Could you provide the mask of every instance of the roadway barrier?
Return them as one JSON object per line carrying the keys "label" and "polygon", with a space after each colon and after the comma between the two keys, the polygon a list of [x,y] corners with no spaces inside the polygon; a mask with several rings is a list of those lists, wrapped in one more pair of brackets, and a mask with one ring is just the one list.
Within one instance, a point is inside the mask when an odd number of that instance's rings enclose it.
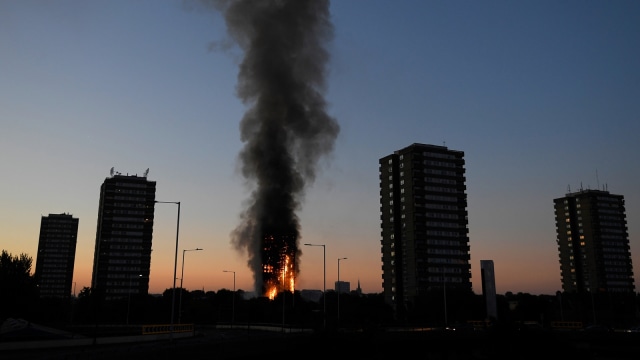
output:
{"label": "roadway barrier", "polygon": [[551,328],[554,329],[563,330],[561,329],[568,330],[578,330],[583,328],[583,323],[579,321],[552,321],[551,324]]}
{"label": "roadway barrier", "polygon": [[156,324],[152,325],[142,325],[142,335],[164,334],[171,333],[173,327],[173,333],[195,332],[194,324],[175,324],[171,325],[165,324]]}

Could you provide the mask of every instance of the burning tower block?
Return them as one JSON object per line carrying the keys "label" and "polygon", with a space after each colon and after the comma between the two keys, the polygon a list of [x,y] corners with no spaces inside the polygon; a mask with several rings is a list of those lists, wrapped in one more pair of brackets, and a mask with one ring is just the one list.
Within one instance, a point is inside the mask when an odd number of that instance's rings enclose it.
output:
{"label": "burning tower block", "polygon": [[263,238],[262,254],[262,264],[263,294],[270,299],[274,299],[279,292],[287,291],[294,292],[295,288],[295,258],[297,250],[296,241],[296,237],[289,235],[268,235]]}

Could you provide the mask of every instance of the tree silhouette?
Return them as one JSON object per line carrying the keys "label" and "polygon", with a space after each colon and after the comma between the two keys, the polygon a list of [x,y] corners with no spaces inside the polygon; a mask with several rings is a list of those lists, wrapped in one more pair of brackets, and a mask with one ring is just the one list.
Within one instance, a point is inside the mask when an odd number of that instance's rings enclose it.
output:
{"label": "tree silhouette", "polygon": [[3,305],[0,309],[0,319],[3,320],[9,317],[20,318],[28,318],[31,314],[31,310],[38,298],[38,293],[36,284],[31,272],[32,265],[33,261],[31,257],[23,253],[17,256],[15,256],[3,249],[0,258],[0,301]]}

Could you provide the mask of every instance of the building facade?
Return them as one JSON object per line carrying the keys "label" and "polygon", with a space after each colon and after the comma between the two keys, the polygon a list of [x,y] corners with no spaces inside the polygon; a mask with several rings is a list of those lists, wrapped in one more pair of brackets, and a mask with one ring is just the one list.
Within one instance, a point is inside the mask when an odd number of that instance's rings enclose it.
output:
{"label": "building facade", "polygon": [[498,315],[497,312],[497,302],[494,265],[493,260],[480,260],[481,277],[483,298],[485,303],[486,311],[486,320],[496,320]]}
{"label": "building facade", "polygon": [[41,217],[41,222],[36,263],[34,274],[40,296],[44,298],[54,298],[69,299],[72,293],[73,277],[79,219],[69,214],[51,214]]}
{"label": "building facade", "polygon": [[564,197],[554,199],[555,218],[562,287],[564,292],[583,293],[605,292],[612,293],[634,293],[635,287],[629,240],[628,235],[624,196],[612,194],[604,190],[582,190],[574,193],[569,193]]}
{"label": "building facade", "polygon": [[385,300],[399,313],[409,306],[420,296],[438,289],[471,291],[471,281],[470,250],[468,232],[467,203],[464,153],[439,146],[416,143],[379,159],[382,272],[382,283]]}
{"label": "building facade", "polygon": [[342,294],[349,294],[351,290],[350,289],[350,282],[344,281],[335,281],[334,284],[334,289],[337,293]]}
{"label": "building facade", "polygon": [[111,177],[105,179],[100,189],[100,194],[92,279],[92,289],[107,299],[113,299],[125,297],[135,294],[148,294],[148,289],[152,247],[156,182],[147,180],[146,171],[144,176],[115,174],[112,172]]}

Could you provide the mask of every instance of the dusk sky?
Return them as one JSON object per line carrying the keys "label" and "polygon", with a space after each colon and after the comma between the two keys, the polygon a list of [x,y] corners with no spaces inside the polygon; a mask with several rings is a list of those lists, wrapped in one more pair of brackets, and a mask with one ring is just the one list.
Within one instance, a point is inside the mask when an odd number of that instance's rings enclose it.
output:
{"label": "dusk sky", "polygon": [[[580,189],[604,189],[624,196],[637,290],[640,285],[640,92],[640,0],[596,1],[430,1],[334,0],[330,7],[334,31],[326,84],[327,111],[341,128],[331,156],[322,159],[315,182],[309,186],[300,215],[301,242],[326,245],[326,288],[333,289],[340,260],[340,279],[368,293],[382,292],[378,159],[414,143],[442,145],[465,153],[473,291],[481,294],[480,260],[494,260],[497,293],[553,294],[562,289],[552,200]],[[204,248],[185,254],[184,287],[189,290],[216,291],[233,287],[233,275],[222,270],[236,271],[236,289],[254,290],[246,255],[235,250],[230,239],[248,194],[238,169],[238,155],[242,148],[239,124],[246,109],[235,93],[241,51],[234,47],[223,51],[227,39],[225,23],[220,14],[181,0],[1,0],[0,17],[0,248],[16,255],[27,253],[36,261],[41,216],[68,213],[79,219],[74,280],[78,291],[90,286],[100,187],[112,167],[119,173],[141,175],[149,168],[148,179],[157,182],[156,201],[181,201],[178,278],[184,249]],[[156,204],[149,292],[160,293],[173,285],[177,205]],[[297,289],[323,289],[323,248],[302,246]]]}

